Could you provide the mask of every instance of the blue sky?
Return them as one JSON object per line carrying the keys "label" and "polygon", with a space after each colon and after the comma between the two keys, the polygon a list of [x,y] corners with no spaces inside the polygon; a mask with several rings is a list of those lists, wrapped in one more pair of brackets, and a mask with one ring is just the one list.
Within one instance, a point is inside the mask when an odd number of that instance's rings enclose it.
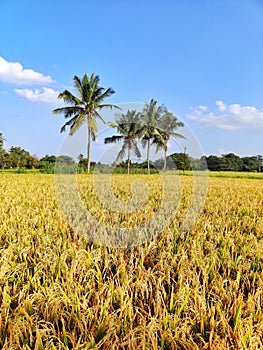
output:
{"label": "blue sky", "polygon": [[[52,110],[62,105],[55,97],[66,88],[74,92],[72,76],[95,73],[101,77],[101,86],[112,87],[116,92],[107,102],[116,104],[130,102],[144,103],[153,98],[160,104],[164,104],[185,124],[206,155],[233,152],[241,156],[263,154],[263,2],[258,0],[162,0],[128,0],[74,1],[0,0],[0,130],[6,139],[5,147],[20,146],[41,157],[47,154],[57,154],[66,135],[59,132],[64,122],[63,115],[52,115]],[[102,145],[99,141],[92,145],[94,157]]]}

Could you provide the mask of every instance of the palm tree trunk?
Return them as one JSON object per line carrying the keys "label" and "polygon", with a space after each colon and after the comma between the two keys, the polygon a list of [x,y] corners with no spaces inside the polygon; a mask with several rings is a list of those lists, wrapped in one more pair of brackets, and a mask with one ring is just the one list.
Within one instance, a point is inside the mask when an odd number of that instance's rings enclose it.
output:
{"label": "palm tree trunk", "polygon": [[91,132],[90,126],[88,124],[88,133],[87,137],[88,135],[87,144],[87,172],[90,173],[90,152]]}
{"label": "palm tree trunk", "polygon": [[128,147],[128,157],[127,172],[129,176],[130,170],[130,144]]}
{"label": "palm tree trunk", "polygon": [[147,160],[148,170],[148,174],[150,174],[150,139],[148,139],[147,150]]}
{"label": "palm tree trunk", "polygon": [[167,150],[165,148],[164,150],[164,160],[163,171],[166,171],[167,165],[167,158],[166,160],[167,157],[166,152],[167,154]]}

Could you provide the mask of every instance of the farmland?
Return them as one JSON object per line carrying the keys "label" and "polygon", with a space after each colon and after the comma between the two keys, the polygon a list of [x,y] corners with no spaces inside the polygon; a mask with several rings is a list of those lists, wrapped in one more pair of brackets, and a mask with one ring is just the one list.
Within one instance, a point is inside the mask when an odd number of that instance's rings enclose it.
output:
{"label": "farmland", "polygon": [[[154,349],[263,349],[263,179],[255,179],[210,177],[208,181],[207,197],[199,218],[189,230],[181,230],[180,226],[185,218],[190,201],[193,178],[189,176],[180,176],[181,190],[179,207],[168,226],[151,240],[128,248],[113,248],[93,243],[84,236],[79,236],[66,220],[59,205],[53,175],[41,174],[9,174],[1,173],[0,178],[1,189],[0,196],[0,349],[7,349]],[[125,213],[117,215],[101,207],[93,187],[92,175],[78,175],[78,189],[88,209],[105,224],[116,226],[136,226],[148,217],[152,217],[161,204],[162,184],[158,175],[143,176],[149,187],[149,196],[143,209],[129,215]],[[114,193],[122,200],[129,198],[131,179],[140,179],[139,175],[113,175]]]}

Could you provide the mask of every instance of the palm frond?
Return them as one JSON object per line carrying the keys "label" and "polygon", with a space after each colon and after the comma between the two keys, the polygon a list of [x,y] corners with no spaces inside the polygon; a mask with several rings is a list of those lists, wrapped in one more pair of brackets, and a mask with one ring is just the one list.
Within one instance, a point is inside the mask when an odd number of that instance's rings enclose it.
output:
{"label": "palm frond", "polygon": [[97,87],[99,83],[100,79],[100,78],[99,76],[94,74],[95,73],[92,73],[90,79],[90,85],[94,87]]}
{"label": "palm frond", "polygon": [[121,110],[123,109],[117,105],[111,104],[101,104],[97,106],[98,109],[107,108],[113,109],[113,108]]}
{"label": "palm frond", "polygon": [[96,134],[98,130],[98,126],[96,121],[95,118],[93,118],[89,116],[88,119],[88,125],[95,134]]}
{"label": "palm frond", "polygon": [[58,99],[63,99],[65,103],[66,102],[76,106],[82,104],[82,101],[77,97],[73,95],[70,91],[66,90],[63,91],[63,92],[58,95]]}
{"label": "palm frond", "polygon": [[61,133],[65,131],[67,126],[69,126],[75,123],[75,122],[79,116],[80,115],[77,115],[75,116],[64,124],[61,128],[60,133],[61,131]]}
{"label": "palm frond", "polygon": [[89,80],[87,74],[84,74],[81,81],[81,86],[85,86],[89,85]]}
{"label": "palm frond", "polygon": [[101,87],[97,88],[93,93],[93,97],[96,102],[97,102],[97,98],[101,96],[103,93],[104,90],[105,92],[105,88]]}
{"label": "palm frond", "polygon": [[86,116],[84,114],[80,114],[78,117],[71,126],[70,130],[69,135],[73,135],[84,123],[86,120]]}
{"label": "palm frond", "polygon": [[96,117],[101,120],[105,125],[106,122],[105,121],[99,113],[95,110],[94,113],[95,117]]}
{"label": "palm frond", "polygon": [[123,145],[116,158],[116,161],[119,162],[124,158],[127,147],[128,149],[128,144],[124,142]]}
{"label": "palm frond", "polygon": [[141,153],[137,145],[137,144],[136,142],[133,146],[133,150],[135,155],[137,156],[135,157],[141,158]]}
{"label": "palm frond", "polygon": [[105,145],[106,144],[111,143],[115,143],[123,139],[123,136],[115,135],[114,135],[110,137],[106,137],[104,140]]}
{"label": "palm frond", "polygon": [[100,103],[102,101],[107,97],[109,97],[116,92],[111,88],[108,88],[107,90],[100,94],[97,94],[94,99],[96,103]]}
{"label": "palm frond", "polygon": [[75,75],[73,78],[74,83],[74,87],[77,89],[79,95],[79,99],[80,97],[82,100],[83,96],[82,85],[81,81],[79,77]]}
{"label": "palm frond", "polygon": [[161,150],[159,149],[163,149],[167,150],[167,143],[168,139],[166,134],[157,134],[159,135],[155,135],[153,138],[151,145],[155,145],[156,147],[156,148],[155,152],[157,153]]}
{"label": "palm frond", "polygon": [[170,134],[172,136],[177,138],[181,138],[186,139],[186,137],[178,133],[174,133],[174,132]]}
{"label": "palm frond", "polygon": [[108,121],[108,125],[113,128],[117,128],[118,125],[110,121],[109,123]]}
{"label": "palm frond", "polygon": [[51,112],[55,115],[58,114],[64,114],[65,118],[67,118],[73,115],[74,114],[79,114],[83,112],[83,108],[81,107],[70,106],[68,107],[64,107],[55,109]]}
{"label": "palm frond", "polygon": [[97,140],[96,139],[96,134],[94,130],[92,129],[90,130],[92,142],[93,141]]}

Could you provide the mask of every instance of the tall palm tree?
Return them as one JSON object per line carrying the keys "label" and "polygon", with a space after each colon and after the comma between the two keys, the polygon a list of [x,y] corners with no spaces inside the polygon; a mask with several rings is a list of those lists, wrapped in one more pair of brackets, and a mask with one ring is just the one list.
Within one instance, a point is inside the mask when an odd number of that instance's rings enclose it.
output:
{"label": "tall palm tree", "polygon": [[97,118],[104,122],[104,121],[98,111],[103,108],[107,107],[112,108],[121,108],[115,105],[102,103],[104,99],[116,92],[111,88],[106,89],[99,86],[100,79],[98,75],[91,74],[90,79],[85,73],[80,81],[79,76],[74,76],[73,81],[74,81],[74,85],[77,91],[77,96],[73,95],[70,91],[66,90],[59,94],[58,98],[71,105],[60,108],[54,109],[53,114],[63,113],[66,118],[71,118],[61,127],[61,132],[65,131],[67,126],[70,126],[69,134],[73,135],[86,121],[87,125],[87,171],[90,172],[90,152],[91,140],[95,142],[97,130]]}
{"label": "tall palm tree", "polygon": [[183,122],[179,122],[177,118],[171,112],[167,112],[160,118],[159,122],[159,126],[160,128],[159,133],[154,136],[152,144],[156,144],[156,152],[157,152],[161,149],[165,150],[164,151],[164,161],[163,170],[165,171],[167,167],[167,158],[168,142],[170,138],[171,137],[182,138],[186,139],[185,138],[184,136],[174,131],[178,128],[181,127],[185,126]]}
{"label": "tall palm tree", "polygon": [[158,106],[156,101],[152,99],[150,103],[146,103],[143,109],[142,114],[143,131],[142,144],[142,145],[144,149],[147,145],[147,160],[148,174],[150,174],[150,154],[151,140],[152,140],[157,137],[162,138],[160,123],[161,116],[162,117],[168,111],[164,105]]}
{"label": "tall palm tree", "polygon": [[135,110],[128,110],[127,114],[122,114],[116,117],[116,123],[109,122],[109,125],[117,130],[121,135],[113,135],[112,137],[108,137],[104,139],[104,143],[115,143],[122,140],[123,141],[123,145],[120,151],[117,156],[116,160],[117,162],[123,159],[127,149],[128,157],[127,172],[130,173],[130,164],[131,152],[133,151],[135,155],[139,158],[141,157],[141,154],[137,144],[138,140],[142,134],[142,128],[140,120],[140,113]]}

